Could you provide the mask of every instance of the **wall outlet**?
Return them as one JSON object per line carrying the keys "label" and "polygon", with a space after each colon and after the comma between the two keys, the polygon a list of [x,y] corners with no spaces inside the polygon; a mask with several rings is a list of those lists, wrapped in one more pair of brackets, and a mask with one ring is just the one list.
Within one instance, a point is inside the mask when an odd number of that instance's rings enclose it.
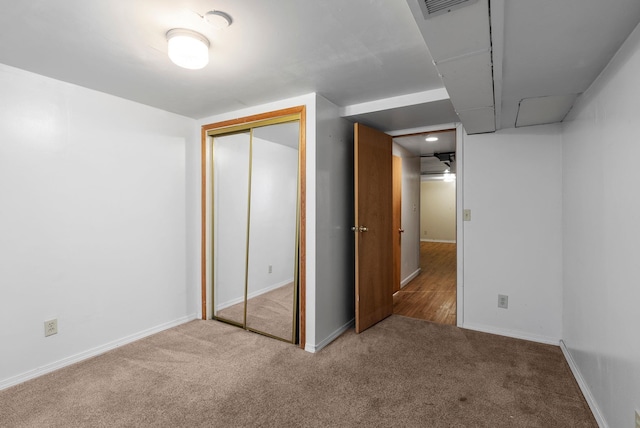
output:
{"label": "wall outlet", "polygon": [[636,410],[635,413],[635,426],[636,428],[640,428],[640,411]]}
{"label": "wall outlet", "polygon": [[471,221],[471,210],[469,209],[464,209],[463,212],[463,220],[466,221]]}
{"label": "wall outlet", "polygon": [[44,322],[44,331],[45,337],[47,337],[58,333],[57,319],[53,319]]}
{"label": "wall outlet", "polygon": [[498,308],[501,308],[508,309],[508,296],[506,295],[498,295]]}
{"label": "wall outlet", "polygon": [[268,268],[268,273],[272,273],[273,268],[272,265],[269,265]]}

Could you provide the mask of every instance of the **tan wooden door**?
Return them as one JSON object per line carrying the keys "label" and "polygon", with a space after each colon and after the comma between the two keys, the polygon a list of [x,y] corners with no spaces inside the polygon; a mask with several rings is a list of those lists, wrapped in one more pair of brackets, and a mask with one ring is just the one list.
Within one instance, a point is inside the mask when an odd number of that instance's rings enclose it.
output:
{"label": "tan wooden door", "polygon": [[354,188],[355,210],[355,268],[356,332],[360,333],[393,313],[393,254],[392,193],[392,141],[391,137],[379,131],[360,124],[354,124]]}
{"label": "tan wooden door", "polygon": [[401,251],[402,233],[403,233],[401,217],[402,211],[402,158],[398,156],[393,156],[392,165],[392,206],[393,232],[393,293],[400,291],[401,279]]}

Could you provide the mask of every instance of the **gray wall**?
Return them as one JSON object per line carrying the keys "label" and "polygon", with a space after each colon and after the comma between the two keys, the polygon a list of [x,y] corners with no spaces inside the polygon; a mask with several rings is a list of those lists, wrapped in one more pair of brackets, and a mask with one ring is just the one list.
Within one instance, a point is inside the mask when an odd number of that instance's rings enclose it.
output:
{"label": "gray wall", "polygon": [[591,402],[601,426],[620,427],[634,427],[634,411],[640,411],[640,343],[638,339],[640,290],[640,265],[638,261],[638,243],[640,239],[640,199],[638,195],[640,146],[637,135],[637,125],[640,114],[640,86],[637,81],[640,70],[640,26],[631,35],[603,73],[577,102],[564,124],[562,148],[563,172],[563,245],[564,275],[562,324],[564,341],[579,374],[578,379],[586,385],[586,398]]}
{"label": "gray wall", "polygon": [[351,324],[354,317],[354,237],[350,229],[354,220],[353,183],[353,124],[339,116],[338,107],[319,95],[317,98],[316,163],[317,172],[316,181],[316,324],[315,347],[320,349]]}

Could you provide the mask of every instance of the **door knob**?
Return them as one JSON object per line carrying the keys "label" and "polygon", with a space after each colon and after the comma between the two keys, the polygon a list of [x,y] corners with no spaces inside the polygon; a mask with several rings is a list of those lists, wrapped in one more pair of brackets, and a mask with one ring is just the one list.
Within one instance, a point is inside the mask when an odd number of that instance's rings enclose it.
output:
{"label": "door knob", "polygon": [[368,228],[364,226],[355,226],[351,227],[351,230],[355,232],[367,232],[368,230]]}
{"label": "door knob", "polygon": [[399,233],[403,233],[406,231],[403,229],[399,229],[399,231],[398,229]]}
{"label": "door knob", "polygon": [[359,229],[360,232],[367,232],[368,230],[369,229],[365,226],[360,226]]}

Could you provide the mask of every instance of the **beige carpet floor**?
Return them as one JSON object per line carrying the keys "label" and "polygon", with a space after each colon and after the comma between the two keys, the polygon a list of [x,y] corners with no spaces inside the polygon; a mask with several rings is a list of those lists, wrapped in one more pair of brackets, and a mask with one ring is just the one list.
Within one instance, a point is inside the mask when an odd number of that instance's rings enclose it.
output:
{"label": "beige carpet floor", "polygon": [[314,356],[288,344],[213,321],[194,321],[0,392],[0,425],[4,427],[409,427],[597,427],[558,347],[474,332],[394,315],[358,336],[350,330]]}

